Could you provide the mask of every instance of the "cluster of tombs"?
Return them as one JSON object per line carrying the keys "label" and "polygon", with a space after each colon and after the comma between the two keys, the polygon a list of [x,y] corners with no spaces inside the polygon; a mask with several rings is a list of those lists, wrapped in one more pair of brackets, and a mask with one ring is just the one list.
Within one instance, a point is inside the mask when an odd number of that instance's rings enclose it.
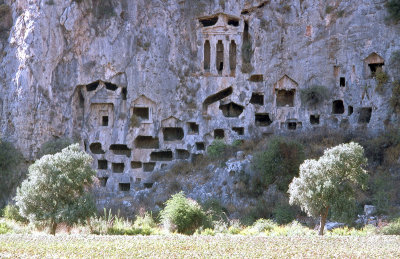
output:
{"label": "cluster of tombs", "polygon": [[[143,94],[127,100],[127,89],[108,82],[97,81],[83,87],[80,92],[85,120],[84,124],[86,135],[83,136],[86,150],[94,156],[94,164],[102,187],[111,192],[133,190],[134,186],[152,188],[151,176],[153,172],[166,168],[178,160],[195,160],[202,155],[215,138],[227,140],[253,138],[255,133],[270,134],[277,130],[288,131],[307,129],[320,126],[332,119],[336,120],[341,127],[345,127],[353,115],[354,108],[341,99],[335,99],[323,104],[330,111],[324,113],[324,109],[315,109],[310,112],[301,102],[298,83],[287,75],[283,75],[272,87],[263,86],[265,90],[250,92],[241,104],[229,97],[242,90],[233,85],[217,91],[201,100],[202,110],[199,117],[184,121],[174,116],[160,118],[160,108],[155,101]],[[204,38],[203,59],[204,74],[219,77],[235,77],[236,73],[238,45],[243,44],[243,35],[247,24],[240,24],[240,18],[219,14],[214,16],[202,18],[199,21],[203,29]],[[366,77],[373,78],[376,73],[384,69],[384,60],[377,53],[373,53],[364,60]],[[358,107],[356,111],[358,124],[369,124],[372,115],[373,107]],[[335,65],[334,72],[339,88],[346,88],[348,84],[346,77],[341,75],[341,68]],[[264,83],[264,77],[261,73],[249,76],[249,82]]]}

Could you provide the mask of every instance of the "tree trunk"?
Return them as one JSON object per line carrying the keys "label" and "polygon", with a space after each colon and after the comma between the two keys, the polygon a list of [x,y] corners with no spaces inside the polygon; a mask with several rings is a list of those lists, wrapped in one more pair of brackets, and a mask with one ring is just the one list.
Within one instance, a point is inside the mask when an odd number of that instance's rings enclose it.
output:
{"label": "tree trunk", "polygon": [[57,223],[53,220],[51,220],[50,227],[50,233],[51,235],[55,235],[57,227]]}
{"label": "tree trunk", "polygon": [[323,235],[324,233],[324,229],[329,210],[329,207],[328,207],[322,211],[320,215],[320,220],[319,235]]}

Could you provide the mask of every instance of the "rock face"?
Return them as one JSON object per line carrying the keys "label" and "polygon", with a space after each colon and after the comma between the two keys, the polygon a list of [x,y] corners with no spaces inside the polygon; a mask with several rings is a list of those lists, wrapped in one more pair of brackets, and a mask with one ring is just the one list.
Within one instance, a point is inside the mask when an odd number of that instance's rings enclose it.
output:
{"label": "rock face", "polygon": [[[47,1],[7,0],[0,4],[0,31],[2,36],[0,43],[1,128],[2,136],[16,143],[28,160],[33,160],[41,143],[56,137],[66,136],[77,139],[94,158],[94,164],[105,193],[134,192],[132,185],[141,183],[151,187],[151,172],[167,167],[176,160],[197,159],[215,138],[223,138],[227,141],[252,138],[266,134],[288,131],[310,131],[321,126],[343,130],[365,129],[376,133],[398,120],[389,107],[390,90],[376,91],[376,73],[383,71],[393,80],[395,73],[389,63],[392,53],[400,48],[400,25],[385,24],[386,11],[383,0],[328,1],[308,0],[293,1],[201,0],[168,1],[160,0],[115,1],[111,0]],[[328,96],[322,102],[309,105],[301,97],[301,92],[314,86],[323,86]]]}

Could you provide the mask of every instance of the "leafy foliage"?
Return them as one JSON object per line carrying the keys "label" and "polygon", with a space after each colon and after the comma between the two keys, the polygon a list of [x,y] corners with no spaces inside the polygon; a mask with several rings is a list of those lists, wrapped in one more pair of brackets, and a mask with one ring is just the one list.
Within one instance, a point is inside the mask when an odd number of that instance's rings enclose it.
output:
{"label": "leafy foliage", "polygon": [[14,206],[16,205],[12,205],[8,204],[3,210],[3,214],[4,218],[11,220],[15,220],[14,221],[26,223],[27,221],[28,220],[20,215],[18,207]]}
{"label": "leafy foliage", "polygon": [[400,0],[389,0],[385,5],[386,8],[389,14],[388,19],[392,20],[395,22],[396,22],[400,21]]}
{"label": "leafy foliage", "polygon": [[392,53],[390,60],[390,67],[394,69],[396,73],[399,78],[397,79],[400,79],[400,50],[397,50]]}
{"label": "leafy foliage", "polygon": [[393,83],[392,95],[389,101],[390,105],[394,111],[395,112],[398,114],[400,114],[400,81],[397,81]]}
{"label": "leafy foliage", "polygon": [[299,170],[299,166],[304,160],[304,148],[299,142],[278,137],[277,137],[270,140],[266,150],[263,152],[256,154],[252,162],[252,165],[254,170],[261,180],[261,187],[264,188],[273,183],[277,183],[278,189],[286,191],[293,177],[298,175]]}
{"label": "leafy foliage", "polygon": [[5,234],[11,231],[11,228],[5,223],[0,222],[0,235],[3,234]]}
{"label": "leafy foliage", "polygon": [[287,224],[295,220],[295,212],[293,208],[287,204],[283,203],[278,205],[277,205],[273,211],[274,217],[277,223],[280,224]]}
{"label": "leafy foliage", "polygon": [[206,215],[199,204],[195,201],[191,199],[186,198],[183,192],[179,192],[171,197],[165,204],[165,208],[161,212],[161,219],[163,224],[167,229],[171,231],[175,230],[179,233],[190,234],[194,233],[197,228],[203,225],[206,221]]}
{"label": "leafy foliage", "polygon": [[207,148],[207,152],[208,156],[212,159],[217,159],[223,156],[226,150],[228,145],[221,139],[215,139]]}
{"label": "leafy foliage", "polygon": [[382,94],[384,91],[384,86],[389,80],[389,76],[383,71],[377,71],[375,74],[375,78],[377,83],[376,88],[375,90],[379,93]]}
{"label": "leafy foliage", "polygon": [[390,223],[382,229],[382,234],[387,235],[400,235],[400,218],[398,218]]}
{"label": "leafy foliage", "polygon": [[14,147],[12,143],[0,139],[0,206],[2,206],[2,201],[8,198],[25,174],[22,168],[23,158],[22,154]]}
{"label": "leafy foliage", "polygon": [[367,160],[364,156],[364,152],[363,147],[356,143],[352,142],[348,144],[343,144],[326,150],[323,156],[316,160],[306,160],[300,167],[300,173],[299,177],[294,178],[289,187],[290,203],[299,205],[303,211],[304,211],[310,216],[316,217],[321,216],[321,225],[320,234],[323,234],[323,229],[327,215],[328,210],[331,209],[336,218],[347,219],[351,216],[349,212],[353,210],[355,206],[355,187],[360,186],[364,188],[366,184],[368,175],[362,166],[366,164]]}
{"label": "leafy foliage", "polygon": [[95,172],[91,167],[92,157],[80,150],[79,144],[74,144],[53,155],[45,155],[29,167],[29,172],[28,177],[17,191],[16,201],[22,216],[27,218],[32,222],[44,223],[50,226],[50,233],[55,234],[57,224],[64,222],[69,225],[85,220],[95,213],[95,208],[94,200],[88,190],[92,183]]}
{"label": "leafy foliage", "polygon": [[310,87],[305,89],[301,89],[300,94],[301,102],[309,106],[313,106],[321,104],[321,103],[329,97],[329,90],[324,86],[316,85],[314,85]]}
{"label": "leafy foliage", "polygon": [[55,154],[59,152],[63,149],[67,147],[72,144],[72,140],[68,138],[59,138],[57,139],[48,141],[42,144],[42,145],[38,154],[38,156],[39,158],[45,155],[50,154]]}

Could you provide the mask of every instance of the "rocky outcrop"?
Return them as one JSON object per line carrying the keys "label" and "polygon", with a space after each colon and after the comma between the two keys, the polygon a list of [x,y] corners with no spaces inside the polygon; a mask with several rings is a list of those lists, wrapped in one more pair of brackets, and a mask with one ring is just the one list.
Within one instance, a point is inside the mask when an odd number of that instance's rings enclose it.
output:
{"label": "rocky outcrop", "polygon": [[[396,73],[389,62],[393,52],[400,49],[400,25],[385,24],[386,11],[382,0],[330,1],[304,0],[299,1],[197,0],[172,1],[154,0],[123,1],[101,0],[61,1],[56,0],[26,1],[5,0],[0,6],[0,34],[7,39],[0,42],[1,130],[2,136],[16,143],[29,161],[34,159],[40,144],[53,138],[65,136],[77,139],[94,158],[94,164],[105,193],[135,193],[133,186],[137,183],[151,185],[152,172],[166,168],[179,159],[195,160],[215,138],[223,138],[229,142],[238,139],[247,139],[284,131],[308,131],[323,127],[345,130],[365,129],[377,133],[398,120],[389,106],[390,84]],[[301,92],[314,86],[322,86],[328,97],[310,106],[301,98]],[[375,91],[377,72],[385,72],[390,80],[380,92]]]}

